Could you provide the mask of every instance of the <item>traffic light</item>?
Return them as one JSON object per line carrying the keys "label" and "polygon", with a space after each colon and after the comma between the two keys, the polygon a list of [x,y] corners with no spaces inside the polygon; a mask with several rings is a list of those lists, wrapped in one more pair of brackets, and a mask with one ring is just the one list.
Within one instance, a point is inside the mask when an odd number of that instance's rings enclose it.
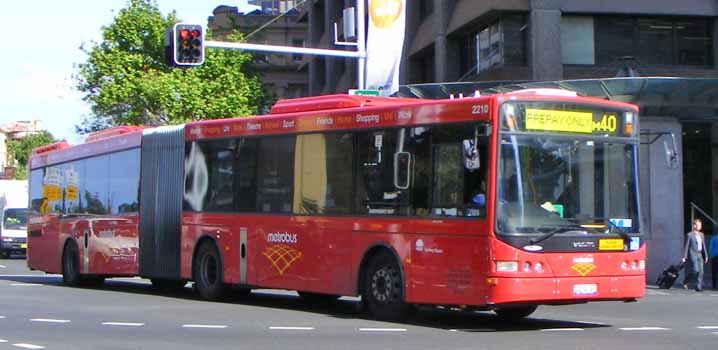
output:
{"label": "traffic light", "polygon": [[170,49],[172,53],[172,65],[181,67],[184,66],[194,66],[203,64],[204,60],[203,29],[201,25],[179,23],[175,24],[170,34]]}

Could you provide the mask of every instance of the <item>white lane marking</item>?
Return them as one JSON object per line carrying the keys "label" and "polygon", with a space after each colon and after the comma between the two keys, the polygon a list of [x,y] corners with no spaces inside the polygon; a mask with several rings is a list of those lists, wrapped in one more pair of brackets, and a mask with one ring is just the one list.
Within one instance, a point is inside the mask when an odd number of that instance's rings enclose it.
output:
{"label": "white lane marking", "polygon": [[36,278],[40,279],[57,278],[61,278],[62,276],[61,275],[51,274],[0,274],[0,277],[5,278]]}
{"label": "white lane marking", "polygon": [[670,330],[669,328],[657,327],[627,327],[623,328],[619,328],[620,330],[627,331],[655,331]]}
{"label": "white lane marking", "polygon": [[229,327],[226,325],[209,325],[191,324],[185,324],[187,325],[182,325],[182,328],[200,328],[219,329],[223,329]]}
{"label": "white lane marking", "polygon": [[53,319],[37,318],[35,319],[30,319],[31,322],[37,322],[56,323],[67,323],[71,322],[71,320]]}
{"label": "white lane marking", "polygon": [[0,343],[7,343],[8,341],[9,340],[1,339],[0,338]]}
{"label": "white lane marking", "polygon": [[121,322],[102,322],[102,325],[111,326],[121,326],[138,327],[146,325],[144,324],[146,323],[141,323]]}
{"label": "white lane marking", "polygon": [[37,345],[25,343],[17,343],[11,345],[22,348],[31,349],[44,349],[45,347]]}
{"label": "white lane marking", "polygon": [[551,328],[549,329],[540,329],[540,331],[544,332],[548,332],[567,331],[584,331],[584,329],[582,328]]}
{"label": "white lane marking", "polygon": [[41,284],[31,283],[12,283],[11,286],[41,286]]}
{"label": "white lane marking", "polygon": [[307,327],[289,326],[269,326],[268,328],[271,330],[315,330],[315,327]]}
{"label": "white lane marking", "polygon": [[700,329],[707,330],[717,330],[718,328],[718,326],[699,326],[696,328]]}
{"label": "white lane marking", "polygon": [[359,331],[374,332],[405,332],[408,330],[404,328],[359,328]]}
{"label": "white lane marking", "polygon": [[714,297],[718,297],[718,294],[712,294],[709,296]]}
{"label": "white lane marking", "polygon": [[4,319],[7,317],[5,316],[0,316],[0,319]]}
{"label": "white lane marking", "polygon": [[6,268],[6,266],[4,265],[0,265],[0,268]]}

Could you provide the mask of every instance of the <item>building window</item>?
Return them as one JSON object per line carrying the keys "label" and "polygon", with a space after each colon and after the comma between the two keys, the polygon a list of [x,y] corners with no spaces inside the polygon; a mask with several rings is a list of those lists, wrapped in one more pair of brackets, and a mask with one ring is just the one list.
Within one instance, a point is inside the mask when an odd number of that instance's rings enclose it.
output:
{"label": "building window", "polygon": [[[292,39],[292,46],[297,47],[304,47],[305,43],[304,39]],[[303,55],[301,54],[292,54],[292,61],[296,63],[302,62],[303,60]]]}
{"label": "building window", "polygon": [[598,64],[614,64],[619,57],[634,56],[641,65],[665,65],[712,66],[712,45],[713,37],[709,20],[704,18],[643,17],[638,18],[620,17],[606,17],[600,16],[595,18],[595,36],[596,60]]}
{"label": "building window", "polygon": [[594,41],[594,22],[593,17],[569,16],[563,16],[561,19],[561,38],[562,60],[562,64],[587,65],[595,65]]}
{"label": "building window", "polygon": [[470,33],[464,40],[462,47],[462,75],[466,76],[506,65],[513,66],[526,66],[526,17],[522,15],[512,15],[503,17]]}

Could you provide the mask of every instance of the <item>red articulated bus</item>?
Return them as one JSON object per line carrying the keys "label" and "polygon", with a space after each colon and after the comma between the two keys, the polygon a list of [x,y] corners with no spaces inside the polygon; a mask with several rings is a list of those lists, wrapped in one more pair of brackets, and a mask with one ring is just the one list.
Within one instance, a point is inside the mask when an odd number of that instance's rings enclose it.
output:
{"label": "red articulated bus", "polygon": [[185,125],[153,128],[121,127],[91,135],[85,143],[71,147],[64,142],[36,149],[31,158],[28,266],[33,269],[62,274],[66,285],[100,283],[107,277],[142,276],[161,288],[179,287],[192,280],[201,298],[217,300],[233,285],[245,293],[256,287],[295,290],[308,300],[329,300],[348,295],[360,295],[369,312],[378,319],[400,319],[413,304],[471,307],[511,318],[526,317],[539,306],[613,300],[631,301],[644,296],[646,248],[641,234],[637,176],[638,111],[635,106],[555,91],[527,90],[508,94],[436,101],[409,99],[335,95],[279,101],[270,115],[194,122]]}

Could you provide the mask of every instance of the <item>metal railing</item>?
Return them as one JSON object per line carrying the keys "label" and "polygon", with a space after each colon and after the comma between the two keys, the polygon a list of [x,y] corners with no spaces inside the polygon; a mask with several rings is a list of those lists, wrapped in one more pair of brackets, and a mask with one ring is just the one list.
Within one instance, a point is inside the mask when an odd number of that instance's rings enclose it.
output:
{"label": "metal railing", "polygon": [[713,224],[715,228],[718,228],[718,221],[709,215],[697,205],[695,203],[691,202],[690,201],[691,211],[691,226],[696,217],[696,211],[701,214],[704,218],[709,220]]}

